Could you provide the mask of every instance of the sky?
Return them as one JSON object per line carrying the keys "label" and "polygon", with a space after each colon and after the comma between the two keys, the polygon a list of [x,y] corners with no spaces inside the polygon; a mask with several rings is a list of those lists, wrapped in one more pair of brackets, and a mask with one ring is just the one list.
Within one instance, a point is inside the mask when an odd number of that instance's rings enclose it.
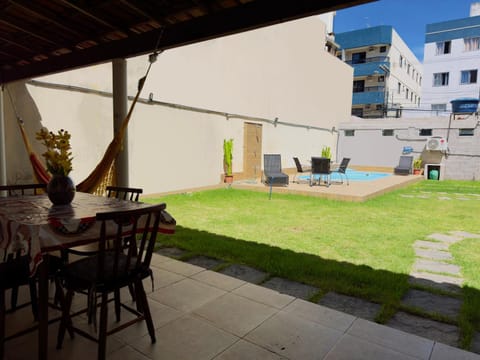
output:
{"label": "sky", "polygon": [[338,33],[382,25],[391,25],[416,56],[419,61],[423,62],[423,51],[426,25],[432,23],[469,17],[471,3],[480,2],[480,0],[381,0],[374,2],[337,11],[334,22],[334,32]]}

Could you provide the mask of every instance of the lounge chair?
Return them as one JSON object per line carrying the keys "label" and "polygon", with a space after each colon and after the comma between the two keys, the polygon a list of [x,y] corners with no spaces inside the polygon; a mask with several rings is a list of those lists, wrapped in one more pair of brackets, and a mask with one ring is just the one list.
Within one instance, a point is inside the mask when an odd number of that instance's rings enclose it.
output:
{"label": "lounge chair", "polygon": [[273,185],[280,185],[287,186],[289,183],[289,176],[282,172],[281,161],[281,154],[264,154],[264,171],[263,175],[265,184],[270,186],[270,191],[269,198],[271,198],[272,188]]}
{"label": "lounge chair", "polygon": [[325,177],[324,181],[327,187],[331,186],[330,185],[330,177],[331,173],[330,166],[330,159],[323,157],[312,157],[311,160],[312,166],[309,185],[313,186],[315,182],[314,179],[315,175],[318,175],[318,182],[319,186],[323,177]]}
{"label": "lounge chair", "polygon": [[298,179],[295,181],[298,175],[298,174],[310,172],[311,170],[311,166],[309,165],[302,164],[298,158],[299,157],[293,157],[293,159],[295,163],[297,171],[297,173],[293,181],[293,182],[297,182],[298,184],[300,181]]}
{"label": "lounge chair", "polygon": [[345,176],[347,183],[348,186],[349,184],[348,177],[346,173],[347,168],[350,161],[350,158],[343,158],[339,166],[339,167],[334,170],[331,171],[331,173],[338,173],[340,176],[341,182],[343,185],[343,176]]}
{"label": "lounge chair", "polygon": [[399,175],[408,175],[412,173],[413,157],[414,156],[406,156],[402,155],[400,157],[398,166],[394,168],[394,174]]}

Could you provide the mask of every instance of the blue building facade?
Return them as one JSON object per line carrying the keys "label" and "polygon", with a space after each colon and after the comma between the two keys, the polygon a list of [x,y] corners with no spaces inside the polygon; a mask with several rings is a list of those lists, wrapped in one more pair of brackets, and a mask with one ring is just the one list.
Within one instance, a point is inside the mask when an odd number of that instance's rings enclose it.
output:
{"label": "blue building facade", "polygon": [[354,68],[352,107],[352,114],[362,117],[371,118],[386,117],[391,111],[398,116],[398,109],[406,102],[417,107],[420,94],[420,87],[417,82],[421,80],[421,72],[418,60],[414,56],[395,31],[392,26],[385,25],[336,34],[334,39],[340,46],[337,56]]}

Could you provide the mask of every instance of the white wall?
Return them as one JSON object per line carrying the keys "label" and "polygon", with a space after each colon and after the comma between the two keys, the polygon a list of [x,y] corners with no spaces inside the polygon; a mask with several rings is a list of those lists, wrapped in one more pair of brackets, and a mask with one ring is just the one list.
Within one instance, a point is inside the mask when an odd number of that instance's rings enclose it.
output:
{"label": "white wall", "polygon": [[[155,100],[269,119],[330,129],[349,118],[351,99],[352,68],[324,51],[325,25],[316,17],[296,21],[170,50],[163,53],[152,68],[142,93],[144,99],[152,93]],[[224,138],[234,138],[234,172],[241,172],[243,165],[243,120],[226,118],[221,116],[138,103],[129,126],[130,185],[143,187],[146,194],[219,184],[222,172],[222,146]],[[76,182],[83,180],[98,162],[112,137],[112,104],[110,98],[67,90],[59,90],[27,85],[33,100],[21,108],[38,107],[38,117],[29,126],[37,130],[42,123],[51,130],[65,128],[71,132],[74,157],[74,169],[72,176]],[[336,136],[330,132],[268,124],[263,125],[263,153],[282,153],[284,167],[293,167],[292,155],[304,158],[319,154],[323,145],[336,146]],[[111,91],[111,64],[106,64],[40,78],[41,81],[84,87],[104,91]],[[137,80],[144,75],[148,64],[146,55],[128,60],[128,95],[136,94]]]}

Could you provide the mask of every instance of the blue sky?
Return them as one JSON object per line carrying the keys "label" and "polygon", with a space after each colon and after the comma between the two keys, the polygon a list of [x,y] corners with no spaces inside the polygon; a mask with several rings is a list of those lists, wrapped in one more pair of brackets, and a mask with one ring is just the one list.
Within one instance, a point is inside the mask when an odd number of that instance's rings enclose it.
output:
{"label": "blue sky", "polygon": [[334,32],[337,33],[381,25],[391,25],[410,48],[421,62],[423,59],[423,50],[426,24],[469,17],[470,8],[470,4],[480,0],[381,0],[379,1],[357,6],[337,11],[334,24]]}

